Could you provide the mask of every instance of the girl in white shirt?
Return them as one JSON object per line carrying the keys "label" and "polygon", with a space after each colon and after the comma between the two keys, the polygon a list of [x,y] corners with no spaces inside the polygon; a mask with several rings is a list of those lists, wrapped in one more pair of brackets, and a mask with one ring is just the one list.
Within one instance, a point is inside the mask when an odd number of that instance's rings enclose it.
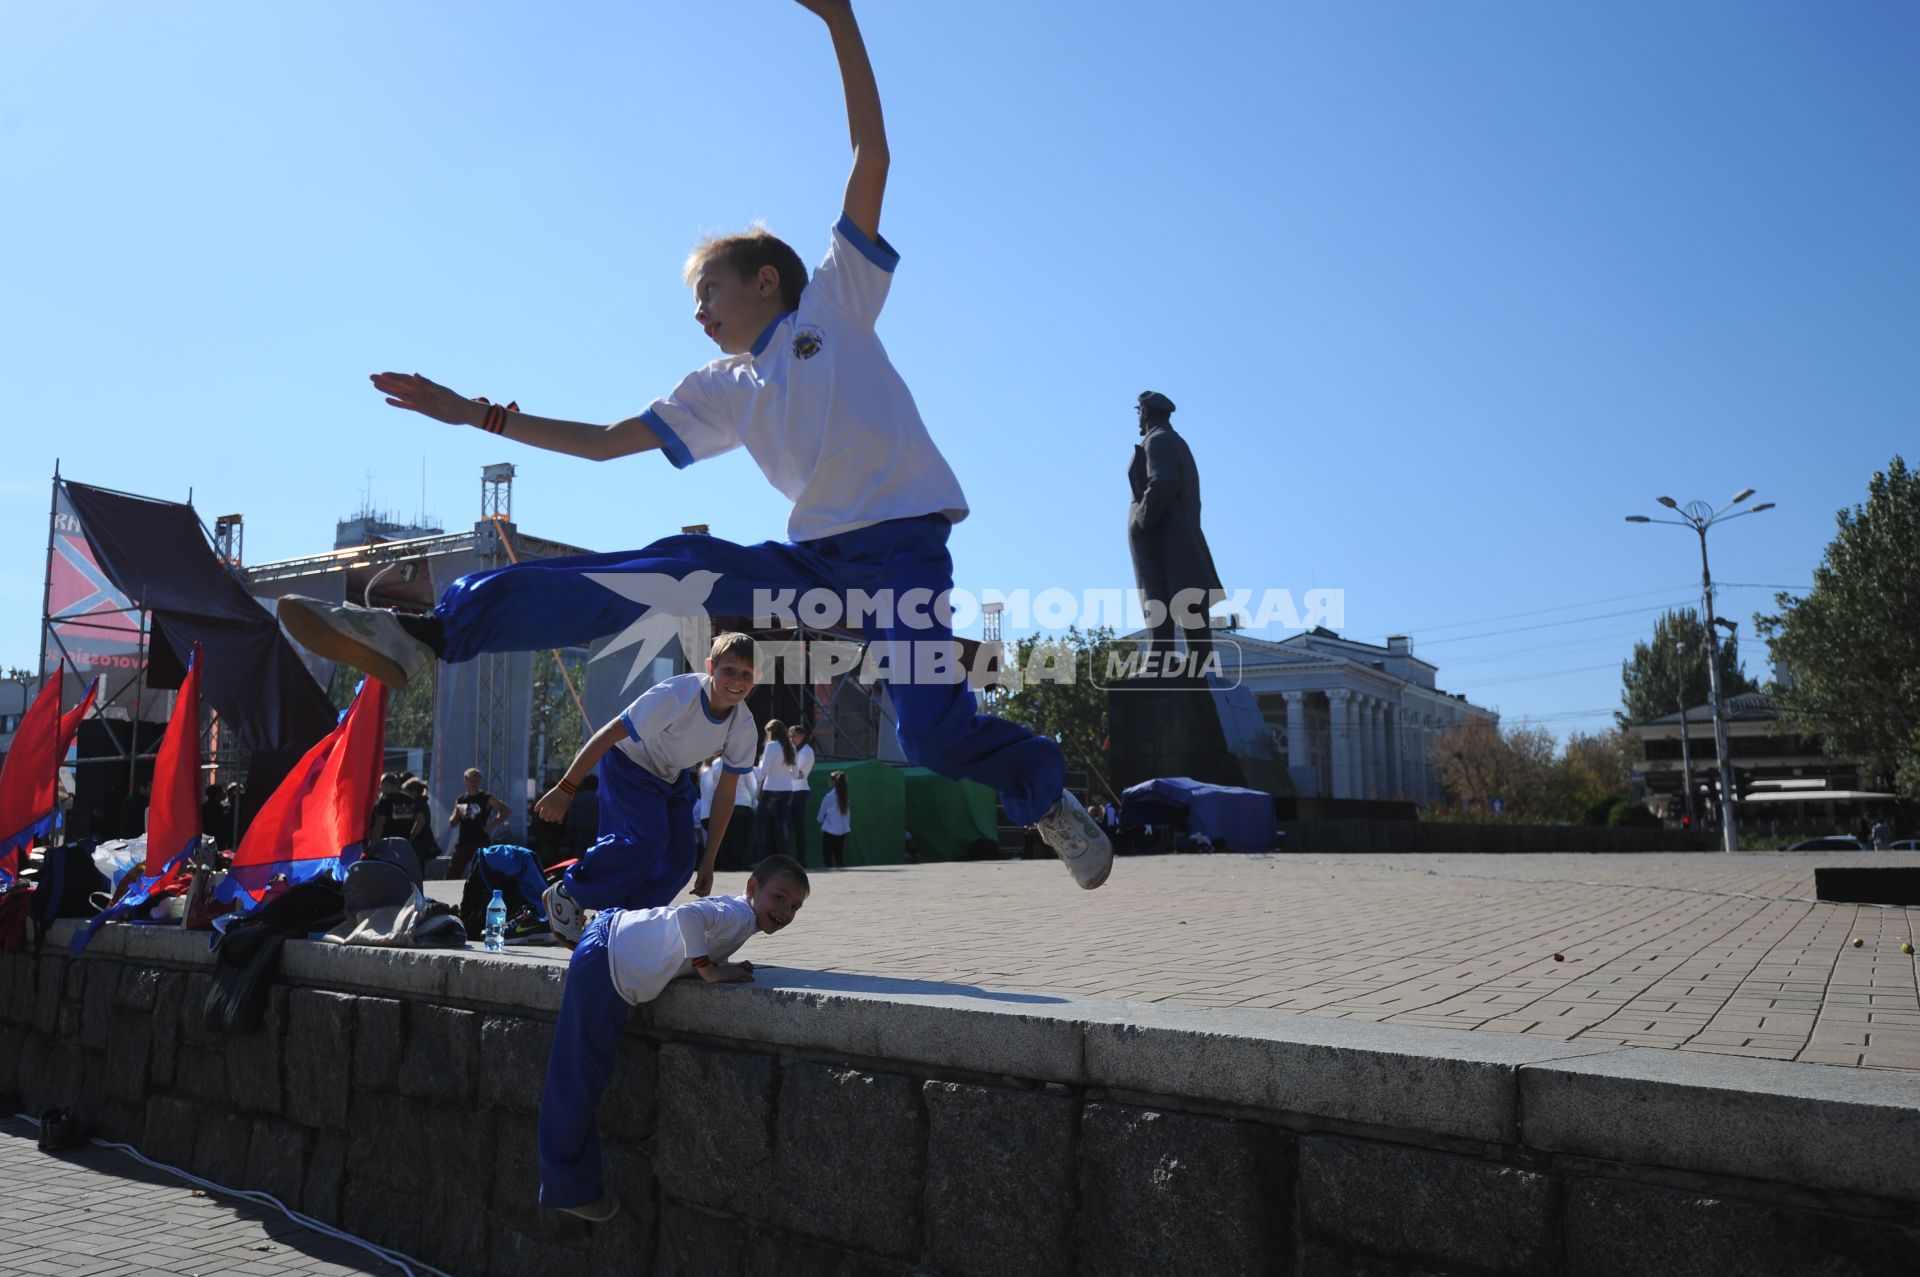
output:
{"label": "girl in white shirt", "polygon": [[843,770],[830,773],[828,792],[823,796],[817,817],[822,830],[823,863],[830,868],[843,868],[846,837],[850,832],[850,798],[846,774]]}
{"label": "girl in white shirt", "polygon": [[756,773],[762,796],[758,822],[760,855],[788,854],[805,864],[804,816],[810,791],[809,778],[814,759],[805,729],[798,725],[789,727],[776,718],[767,723],[764,748]]}

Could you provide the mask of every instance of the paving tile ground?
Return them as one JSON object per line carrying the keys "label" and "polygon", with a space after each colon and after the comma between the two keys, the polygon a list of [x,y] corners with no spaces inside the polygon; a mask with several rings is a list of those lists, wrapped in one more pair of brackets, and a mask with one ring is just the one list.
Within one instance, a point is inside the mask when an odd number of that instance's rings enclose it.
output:
{"label": "paving tile ground", "polygon": [[[759,963],[904,981],[1265,1010],[1276,1015],[1316,1016],[1920,1072],[1920,1007],[1915,960],[1899,947],[1920,932],[1920,910],[1815,902],[1813,870],[1818,865],[1920,865],[1913,853],[1680,853],[1645,855],[1474,856],[1211,855],[1122,857],[1106,887],[1082,893],[1054,861],[1007,861],[820,871],[803,914],[787,932],[754,940],[742,955]],[[720,874],[719,890],[739,891],[745,875]]]}
{"label": "paving tile ground", "polygon": [[151,1274],[209,1277],[339,1277],[349,1274],[397,1274],[398,1269],[345,1242],[302,1228],[272,1209],[217,1195],[196,1195],[192,1185],[113,1150],[86,1143],[54,1154],[39,1151],[33,1125],[8,1115],[0,1121],[0,1277],[141,1277]]}

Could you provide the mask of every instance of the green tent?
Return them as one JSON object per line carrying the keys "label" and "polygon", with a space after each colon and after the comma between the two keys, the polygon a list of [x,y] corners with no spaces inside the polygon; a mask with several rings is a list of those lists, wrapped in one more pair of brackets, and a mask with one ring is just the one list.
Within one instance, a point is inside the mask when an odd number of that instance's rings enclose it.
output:
{"label": "green tent", "polygon": [[997,802],[994,790],[972,781],[954,781],[922,767],[903,769],[906,793],[905,830],[913,836],[921,860],[956,860],[965,858],[972,845],[981,841],[997,846]]}
{"label": "green tent", "polygon": [[820,762],[810,774],[810,794],[805,824],[808,865],[822,865],[821,833],[816,814],[835,770],[847,773],[852,830],[847,839],[845,859],[848,866],[904,864],[906,835],[911,832],[922,859],[960,859],[974,842],[996,840],[996,800],[993,791],[974,782],[950,780],[924,768],[903,767],[876,760],[845,763]]}

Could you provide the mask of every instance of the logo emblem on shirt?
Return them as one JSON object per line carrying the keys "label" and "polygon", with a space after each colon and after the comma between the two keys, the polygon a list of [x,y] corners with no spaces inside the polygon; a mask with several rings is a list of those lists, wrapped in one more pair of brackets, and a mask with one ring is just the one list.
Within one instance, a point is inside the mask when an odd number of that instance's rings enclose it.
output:
{"label": "logo emblem on shirt", "polygon": [[818,354],[824,345],[825,335],[818,327],[811,325],[804,325],[796,331],[792,344],[792,353],[794,357],[803,360],[809,359]]}

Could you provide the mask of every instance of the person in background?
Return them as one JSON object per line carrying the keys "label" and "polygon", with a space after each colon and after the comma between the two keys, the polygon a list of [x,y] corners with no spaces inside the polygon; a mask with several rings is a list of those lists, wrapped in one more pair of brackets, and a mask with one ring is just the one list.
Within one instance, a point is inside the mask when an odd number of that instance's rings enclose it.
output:
{"label": "person in background", "polygon": [[427,875],[428,866],[438,857],[440,849],[435,836],[431,815],[431,799],[427,783],[419,777],[410,777],[402,781],[401,790],[416,803],[418,815],[408,836],[408,841],[420,863],[423,880]]}
{"label": "person in background", "polygon": [[203,835],[214,837],[217,850],[230,850],[230,822],[223,789],[217,784],[211,784],[205,787],[201,807],[201,822]]}
{"label": "person in background", "polygon": [[845,868],[844,853],[846,838],[851,833],[850,812],[850,798],[846,771],[836,770],[830,774],[828,791],[823,797],[816,817],[822,831],[822,846],[823,864],[828,868]]}
{"label": "person in background", "polygon": [[458,826],[456,844],[447,877],[453,880],[463,880],[473,854],[492,841],[492,835],[510,816],[510,810],[505,803],[482,788],[483,774],[476,768],[469,767],[462,775],[466,790],[456,802],[447,822],[448,826]]}
{"label": "person in background", "polygon": [[415,838],[425,829],[426,812],[417,795],[406,788],[407,777],[396,773],[387,773],[382,777],[381,790],[376,806],[377,836],[384,839],[400,839],[413,846]]}
{"label": "person in background", "polygon": [[[761,799],[756,770],[739,777],[734,794],[734,807],[729,824],[725,828],[717,851],[718,865],[736,871],[747,867],[754,862],[754,850],[756,846],[756,825],[760,817],[759,810]],[[710,806],[709,821],[715,816]]]}
{"label": "person in background", "polygon": [[760,855],[789,854],[805,865],[804,815],[810,792],[809,776],[813,761],[813,752],[806,744],[806,730],[796,725],[791,728],[776,718],[767,723],[763,751],[755,773],[760,795],[757,824]]}

